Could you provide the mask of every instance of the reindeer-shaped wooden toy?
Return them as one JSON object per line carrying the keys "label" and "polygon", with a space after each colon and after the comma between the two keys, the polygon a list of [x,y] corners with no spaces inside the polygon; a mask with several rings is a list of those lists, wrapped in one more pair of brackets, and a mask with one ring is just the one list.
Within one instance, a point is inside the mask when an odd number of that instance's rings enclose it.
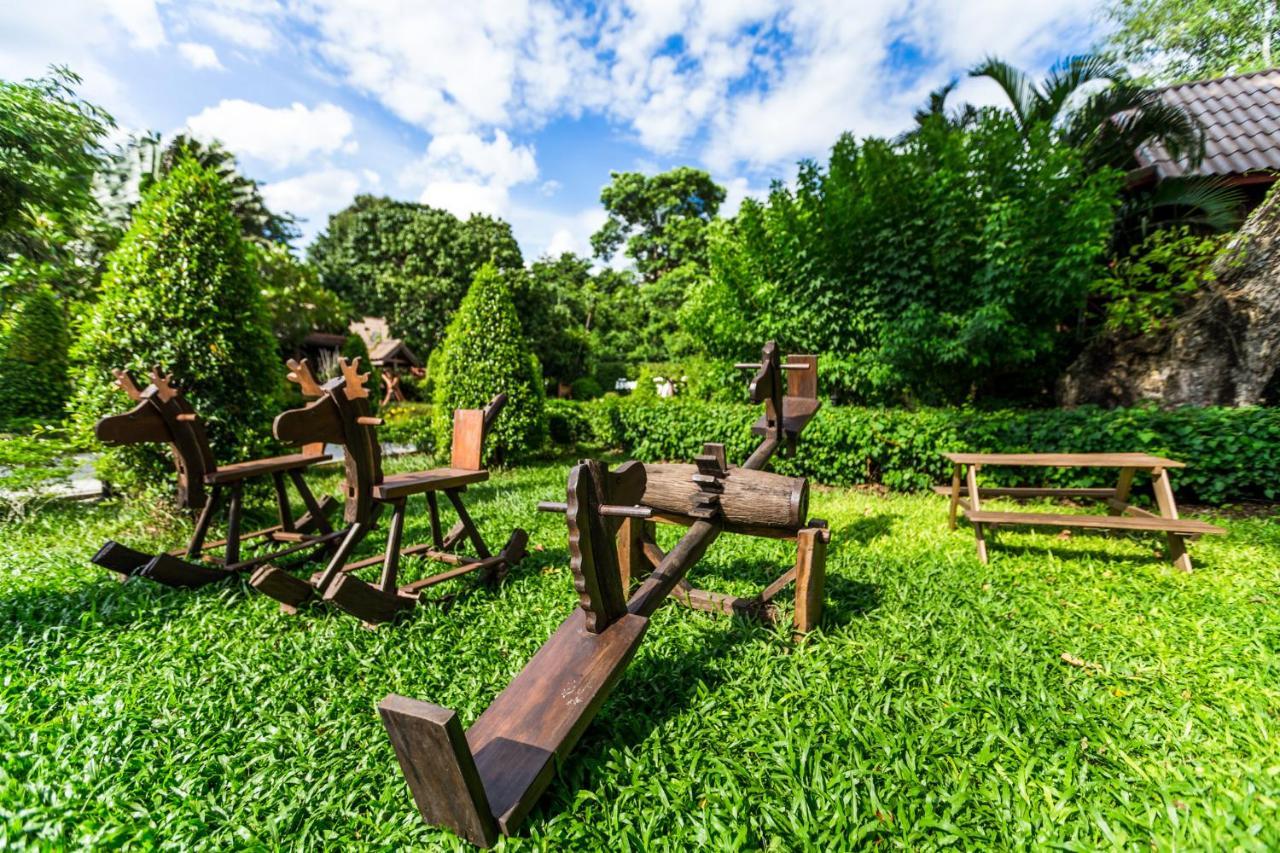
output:
{"label": "reindeer-shaped wooden toy", "polygon": [[[382,422],[369,414],[367,374],[359,374],[359,358],[352,363],[340,358],[341,375],[321,385],[312,374],[307,361],[291,361],[289,379],[299,385],[304,396],[315,400],[305,407],[278,415],[273,426],[276,437],[285,442],[314,434],[345,447],[347,532],[324,570],[304,580],[272,566],[262,566],[250,580],[257,589],[281,602],[282,608],[291,613],[306,602],[326,601],[372,624],[389,621],[417,604],[422,589],[477,570],[491,580],[524,557],[528,534],[517,528],[498,555],[491,554],[460,497],[468,485],[488,480],[489,472],[482,467],[483,439],[506,402],[506,394],[499,394],[484,410],[455,410],[451,467],[384,476],[375,428]],[[432,542],[405,547],[401,544],[408,497],[425,494],[431,524]],[[393,510],[384,554],[348,563],[351,552],[367,533],[384,505]],[[419,555],[454,566],[448,571],[402,586],[396,586],[400,558]],[[459,520],[447,534],[441,531],[437,493],[444,492]],[[383,573],[375,586],[351,573],[381,563]],[[465,536],[476,555],[459,554],[453,550]]]}
{"label": "reindeer-shaped wooden toy", "polygon": [[[126,577],[143,576],[170,586],[192,588],[211,583],[275,559],[322,546],[330,547],[340,534],[333,532],[327,518],[337,504],[328,498],[317,503],[301,475],[306,468],[328,459],[314,435],[299,434],[299,444],[309,445],[300,453],[219,466],[211,451],[201,419],[179,389],[156,367],[151,372],[149,385],[143,390],[128,371],[115,370],[117,384],[137,405],[127,413],[102,418],[95,426],[96,437],[106,445],[124,445],[151,442],[170,444],[177,471],[177,500],[180,507],[199,511],[195,529],[186,547],[158,555],[144,554],[109,540],[91,561]],[[271,476],[277,500],[279,519],[277,525],[249,533],[241,533],[243,486],[249,479]],[[226,535],[224,540],[205,541],[215,514],[222,505],[226,492]],[[284,547],[242,560],[241,545],[252,540],[265,540]],[[284,482],[287,475],[308,511],[295,521]]]}
{"label": "reindeer-shaped wooden toy", "polygon": [[[611,471],[599,461],[587,460],[570,470],[565,503],[541,503],[539,509],[565,513],[571,568],[580,605],[465,733],[454,711],[426,702],[389,694],[378,707],[411,792],[425,821],[449,828],[476,845],[487,846],[517,830],[625,671],[649,626],[652,613],[671,595],[690,597],[685,576],[722,532],[798,539],[797,567],[788,574],[804,589],[797,593],[796,622],[810,628],[820,606],[827,532],[824,523],[803,520],[807,507],[807,482],[761,470],[784,442],[792,444],[816,409],[816,362],[810,357],[795,357],[783,365],[772,342],[766,346],[752,386],[753,400],[769,403],[761,443],[740,468],[727,465],[723,445],[707,444],[692,466],[659,466],[628,462]],[[685,524],[690,528],[669,553],[628,527],[653,520]],[[631,593],[632,564],[640,554],[653,565],[649,575]],[[806,381],[791,384],[792,396],[782,395],[781,370],[811,371]],[[785,576],[765,591],[770,596],[784,585]]]}

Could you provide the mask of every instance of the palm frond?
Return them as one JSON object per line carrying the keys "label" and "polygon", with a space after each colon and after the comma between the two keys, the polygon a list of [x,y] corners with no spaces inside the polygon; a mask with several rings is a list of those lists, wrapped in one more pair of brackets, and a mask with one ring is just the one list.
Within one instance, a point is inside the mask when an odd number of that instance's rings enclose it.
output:
{"label": "palm frond", "polygon": [[1053,117],[1051,113],[1045,114],[1045,99],[1025,73],[1008,63],[993,57],[989,57],[980,64],[974,67],[969,73],[971,77],[987,77],[1000,86],[1009,101],[1019,128],[1025,132],[1034,124],[1043,121],[1051,121]]}

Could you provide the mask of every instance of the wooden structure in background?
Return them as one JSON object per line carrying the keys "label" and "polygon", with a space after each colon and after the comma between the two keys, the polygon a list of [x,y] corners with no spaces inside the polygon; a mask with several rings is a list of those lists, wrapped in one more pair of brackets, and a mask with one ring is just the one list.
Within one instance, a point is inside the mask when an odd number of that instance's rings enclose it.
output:
{"label": "wooden structure in background", "polygon": [[391,336],[389,325],[385,319],[380,317],[366,317],[361,321],[350,324],[349,330],[362,338],[368,350],[370,363],[379,369],[384,389],[384,395],[380,405],[385,406],[394,401],[402,401],[406,399],[401,386],[402,375],[406,372],[422,373],[423,364],[414,352],[401,340]]}
{"label": "wooden structure in background", "polygon": [[[305,446],[301,453],[219,466],[215,461],[202,421],[181,392],[158,367],[152,369],[150,384],[143,389],[128,371],[115,370],[117,384],[137,405],[127,413],[100,418],[95,427],[96,437],[105,444],[115,446],[152,442],[170,444],[177,471],[177,500],[179,507],[199,511],[194,532],[185,548],[156,555],[142,553],[110,540],[91,559],[96,564],[127,577],[145,577],[170,586],[185,588],[200,587],[283,556],[316,554],[318,546],[331,549],[338,536],[327,521],[336,504],[329,498],[317,503],[302,477],[304,469],[330,458],[322,453],[319,434],[298,433],[296,443]],[[243,486],[248,480],[270,476],[277,500],[278,524],[248,533],[241,532]],[[212,542],[207,539],[215,515],[226,501],[226,537]],[[241,555],[242,544],[262,540],[282,547],[246,559]],[[287,476],[308,510],[294,520],[285,484]]]}
{"label": "wooden structure in background", "polygon": [[[808,493],[802,481],[761,471],[778,448],[795,439],[807,419],[797,416],[788,435],[786,401],[778,400],[772,416],[766,417],[762,442],[740,468],[727,465],[723,445],[707,444],[692,466],[655,468],[651,483],[647,467],[633,460],[611,471],[603,463],[588,459],[570,470],[565,502],[541,504],[540,509],[565,513],[570,559],[579,606],[465,733],[455,712],[430,703],[389,694],[378,707],[417,807],[428,822],[448,828],[477,845],[488,846],[519,827],[623,674],[646,632],[653,612],[669,597],[680,592],[686,575],[722,533],[774,531],[797,540],[808,587],[797,598],[797,607],[820,607],[826,536],[825,527],[794,525],[796,502]],[[630,526],[654,519],[662,513],[689,525],[681,540],[666,554]],[[770,343],[751,386],[753,399],[764,400],[781,387],[782,365]],[[651,559],[652,570],[630,593],[629,555],[639,548]],[[649,495],[666,507],[660,511],[645,503]]]}
{"label": "wooden structure in background", "polygon": [[[250,580],[258,590],[280,601],[287,613],[313,600],[327,602],[372,624],[389,621],[417,604],[422,589],[471,572],[480,572],[488,579],[498,579],[508,566],[523,559],[528,535],[518,527],[498,555],[491,553],[463,504],[462,495],[468,485],[486,481],[489,475],[482,465],[483,440],[506,402],[505,394],[498,395],[485,410],[456,410],[450,467],[387,476],[382,473],[380,448],[375,429],[382,421],[370,415],[366,374],[358,373],[358,358],[354,364],[339,360],[343,374],[322,385],[315,380],[306,362],[290,361],[290,377],[313,402],[303,408],[281,414],[272,426],[276,437],[285,442],[316,435],[345,447],[347,504],[344,518],[349,526],[325,569],[305,581],[271,565],[261,567]],[[424,494],[430,515],[432,541],[405,547],[402,538],[408,497]],[[351,552],[368,532],[385,506],[392,510],[384,554],[370,559],[347,562]],[[451,565],[452,569],[400,587],[397,581],[401,558],[416,555]],[[459,520],[447,534],[442,531],[437,497],[441,492],[452,505]],[[376,586],[359,579],[353,572],[380,564],[383,570]],[[460,554],[456,547],[465,539],[470,542],[475,555]]]}
{"label": "wooden structure in background", "polygon": [[[1186,538],[1209,534],[1226,534],[1224,529],[1205,522],[1179,518],[1169,475],[1170,469],[1185,467],[1184,463],[1142,453],[1070,453],[1012,454],[950,453],[945,456],[954,465],[951,487],[937,486],[934,491],[950,496],[950,529],[956,529],[957,509],[961,509],[974,528],[978,557],[985,564],[988,560],[986,533],[1000,525],[1037,526],[1164,533],[1167,539],[1169,560],[1182,571],[1191,571],[1192,565],[1186,546]],[[1046,488],[1025,487],[979,488],[976,475],[983,465],[1045,467],[1097,467],[1119,469],[1117,484],[1114,488]],[[1019,512],[993,512],[983,510],[982,500],[989,497],[1034,498],[1045,497],[1100,500],[1107,504],[1109,514],[1105,516]],[[1137,473],[1149,473],[1159,513],[1152,513],[1128,502],[1134,478]],[[963,476],[965,491],[960,487]]]}

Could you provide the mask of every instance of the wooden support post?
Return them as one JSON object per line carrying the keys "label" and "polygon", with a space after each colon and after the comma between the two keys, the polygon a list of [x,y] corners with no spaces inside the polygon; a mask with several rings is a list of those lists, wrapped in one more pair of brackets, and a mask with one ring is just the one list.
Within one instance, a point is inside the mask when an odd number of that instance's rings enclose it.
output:
{"label": "wooden support post", "polygon": [[949,516],[949,529],[954,531],[957,527],[957,509],[960,502],[961,474],[961,464],[954,464],[951,488]]}
{"label": "wooden support post", "polygon": [[235,483],[231,488],[228,507],[226,544],[224,554],[224,564],[229,565],[239,562],[240,544],[240,530],[243,490],[241,483]]}
{"label": "wooden support post", "polygon": [[277,513],[281,532],[291,533],[295,530],[293,516],[285,486],[284,474],[278,471],[271,472],[272,482],[277,504]]}
{"label": "wooden support post", "polygon": [[[1162,517],[1172,519],[1179,518],[1168,471],[1164,468],[1154,468],[1152,472],[1152,483],[1156,501]],[[1184,535],[1174,532],[1166,533],[1170,561],[1181,571],[1188,572],[1192,571],[1192,562],[1186,549]]]}
{"label": "wooden support post", "polygon": [[426,498],[428,505],[430,524],[433,544],[437,550],[445,550],[441,528],[438,503],[437,497],[435,493],[430,491],[426,493]]}
{"label": "wooden support post", "polygon": [[819,528],[806,528],[797,533],[796,582],[794,628],[797,634],[807,633],[816,628],[821,618],[823,603],[823,592],[825,581],[825,566],[827,531]]}
{"label": "wooden support post", "polygon": [[296,490],[302,499],[310,518],[315,524],[317,529],[323,534],[332,533],[333,529],[325,513],[306,483],[301,471],[296,469],[288,472]]}
{"label": "wooden support post", "polygon": [[380,581],[380,588],[383,593],[394,594],[397,588],[396,581],[403,529],[406,504],[406,499],[402,498],[395,502],[388,530],[388,537],[384,554],[383,569]]}
{"label": "wooden support post", "polygon": [[221,496],[221,486],[213,485],[206,504],[199,515],[195,529],[187,547],[186,556],[188,560],[198,559],[203,549],[205,540],[214,515],[220,502]]}
{"label": "wooden support post", "polygon": [[1133,480],[1137,469],[1133,468],[1121,468],[1116,488],[1112,500],[1108,501],[1108,514],[1117,516],[1124,514],[1131,490]]}
{"label": "wooden support post", "polygon": [[651,571],[651,564],[645,553],[645,543],[654,537],[654,522],[636,518],[623,518],[619,527],[617,537],[618,562],[621,579],[621,588],[624,598],[629,592],[632,582],[642,580]]}
{"label": "wooden support post", "polygon": [[[977,479],[977,473],[979,466],[975,464],[970,464],[967,469],[966,478],[970,505],[973,512],[981,511],[981,501]],[[985,565],[988,561],[987,544],[985,538],[984,523],[972,523],[975,532],[977,553],[979,560]]]}
{"label": "wooden support post", "polygon": [[487,558],[491,555],[461,500],[458,489],[449,489],[444,492],[452,504],[458,516],[459,520],[463,525],[477,555],[482,558]]}

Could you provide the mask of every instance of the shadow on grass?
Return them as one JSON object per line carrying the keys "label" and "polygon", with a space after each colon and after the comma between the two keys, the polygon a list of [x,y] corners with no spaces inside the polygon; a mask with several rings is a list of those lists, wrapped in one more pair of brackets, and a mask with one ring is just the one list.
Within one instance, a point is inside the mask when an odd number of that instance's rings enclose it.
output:
{"label": "shadow on grass", "polygon": [[897,516],[885,513],[867,516],[850,523],[832,529],[832,536],[831,545],[837,546],[843,543],[854,543],[864,545],[876,539],[892,535]]}
{"label": "shadow on grass", "polygon": [[[1067,540],[1061,539],[1056,528],[1024,529],[1013,531],[999,531],[994,535],[988,531],[987,540],[990,558],[1009,557],[1043,557],[1054,556],[1062,560],[1086,559],[1109,564],[1131,564],[1135,563],[1168,564],[1167,547],[1163,536],[1157,535],[1146,537],[1106,531],[1084,534],[1074,534]],[[1125,543],[1140,553],[1123,553],[1082,546],[1081,539],[1107,540]],[[1002,540],[1001,533],[1012,532],[1016,535],[1031,533],[1037,541],[1022,543],[1008,543]]]}

